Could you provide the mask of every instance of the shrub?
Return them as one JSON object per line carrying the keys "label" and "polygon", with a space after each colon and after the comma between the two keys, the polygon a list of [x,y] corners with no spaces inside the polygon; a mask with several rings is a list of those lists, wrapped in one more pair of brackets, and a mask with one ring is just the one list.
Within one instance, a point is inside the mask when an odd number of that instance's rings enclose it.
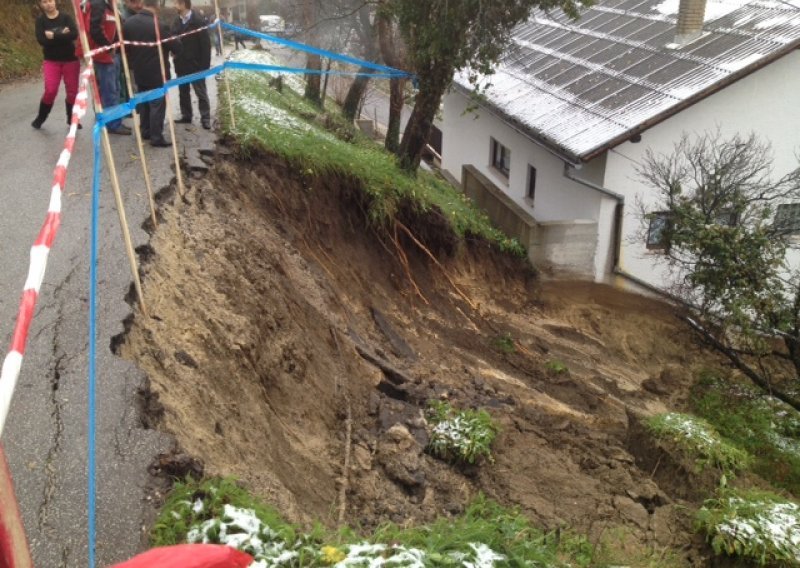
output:
{"label": "shrub", "polygon": [[496,437],[498,429],[489,413],[484,410],[456,410],[447,402],[430,401],[428,412],[428,419],[432,427],[430,431],[430,438],[427,449],[431,454],[445,460],[473,464],[482,458],[492,460],[490,447]]}
{"label": "shrub", "polygon": [[749,454],[723,439],[710,423],[704,420],[687,414],[675,413],[668,413],[654,416],[647,420],[646,425],[649,431],[658,438],[670,439],[680,447],[695,457],[695,461],[701,469],[709,465],[720,470],[725,474],[731,474],[747,468],[751,461]]}
{"label": "shrub", "polygon": [[746,558],[762,566],[777,563],[784,563],[795,566],[800,562],[800,507],[797,503],[786,500],[772,493],[751,491],[742,493],[728,491],[718,498],[707,501],[697,514],[697,525],[706,535],[716,554]]}
{"label": "shrub", "polygon": [[710,371],[705,371],[694,387],[691,398],[694,412],[706,419],[726,438],[753,456],[752,471],[779,487],[800,496],[800,413],[782,402],[759,391],[747,384],[720,378]]}

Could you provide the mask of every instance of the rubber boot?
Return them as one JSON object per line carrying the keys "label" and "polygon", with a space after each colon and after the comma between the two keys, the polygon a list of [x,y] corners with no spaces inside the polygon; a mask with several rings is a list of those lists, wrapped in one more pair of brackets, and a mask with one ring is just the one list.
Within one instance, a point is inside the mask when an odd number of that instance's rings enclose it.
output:
{"label": "rubber boot", "polygon": [[45,121],[49,115],[53,106],[52,104],[47,104],[43,102],[40,102],[38,115],[31,124],[32,127],[36,129],[40,129],[42,125]]}
{"label": "rubber boot", "polygon": [[[69,126],[71,125],[73,109],[74,103],[70,103],[65,101],[66,113],[66,117],[67,125]],[[78,129],[82,129],[82,125],[78,122]]]}

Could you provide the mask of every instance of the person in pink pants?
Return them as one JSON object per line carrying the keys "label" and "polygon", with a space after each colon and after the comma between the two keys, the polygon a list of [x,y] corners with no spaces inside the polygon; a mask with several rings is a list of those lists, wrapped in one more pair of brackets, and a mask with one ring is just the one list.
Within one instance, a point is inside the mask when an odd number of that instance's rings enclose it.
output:
{"label": "person in pink pants", "polygon": [[42,68],[44,84],[44,93],[40,102],[38,114],[31,124],[33,128],[39,129],[48,117],[53,107],[62,79],[67,93],[65,101],[67,124],[70,124],[73,106],[77,95],[80,71],[80,63],[75,54],[74,42],[78,34],[78,29],[71,16],[58,10],[55,0],[38,0],[43,13],[36,20],[36,36],[43,49],[44,60]]}

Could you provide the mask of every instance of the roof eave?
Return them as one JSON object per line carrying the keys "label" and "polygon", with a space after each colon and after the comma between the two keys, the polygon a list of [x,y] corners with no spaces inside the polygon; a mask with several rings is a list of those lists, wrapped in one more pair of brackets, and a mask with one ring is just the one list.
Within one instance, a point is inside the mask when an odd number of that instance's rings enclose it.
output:
{"label": "roof eave", "polygon": [[[497,117],[524,136],[542,147],[562,160],[571,164],[577,166],[585,161],[581,157],[558,144],[541,133],[529,127],[512,116],[496,105],[489,98],[483,98],[479,100],[473,98],[479,106]],[[454,81],[453,84],[460,93],[468,97],[472,96],[473,90]]]}

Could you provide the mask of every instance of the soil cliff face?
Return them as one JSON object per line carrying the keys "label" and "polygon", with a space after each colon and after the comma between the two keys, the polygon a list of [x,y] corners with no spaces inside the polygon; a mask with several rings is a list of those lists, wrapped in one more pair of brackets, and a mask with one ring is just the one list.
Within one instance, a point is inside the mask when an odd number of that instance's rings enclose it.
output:
{"label": "soil cliff face", "polygon": [[[347,522],[366,528],[387,520],[410,524],[457,513],[480,491],[505,504],[515,504],[546,529],[568,525],[599,540],[617,531],[636,546],[681,548],[691,541],[683,495],[650,479],[655,472],[636,466],[638,443],[629,436],[637,416],[662,411],[685,391],[695,365],[702,357],[665,304],[598,285],[563,282],[539,283],[524,262],[498,254],[481,242],[456,243],[433,211],[420,215],[401,205],[396,226],[375,228],[366,219],[366,202],[352,179],[305,177],[274,158],[262,156],[244,163],[220,158],[207,176],[194,182],[184,198],[172,195],[146,255],[144,291],[152,318],[135,317],[126,336],[117,340],[119,354],[136,361],[150,376],[147,423],[173,433],[184,450],[204,460],[208,474],[235,475],[294,520],[336,523],[341,509]],[[445,399],[458,407],[485,407],[502,428],[494,450],[495,461],[475,467],[455,467],[427,455],[424,410],[428,401]]]}

